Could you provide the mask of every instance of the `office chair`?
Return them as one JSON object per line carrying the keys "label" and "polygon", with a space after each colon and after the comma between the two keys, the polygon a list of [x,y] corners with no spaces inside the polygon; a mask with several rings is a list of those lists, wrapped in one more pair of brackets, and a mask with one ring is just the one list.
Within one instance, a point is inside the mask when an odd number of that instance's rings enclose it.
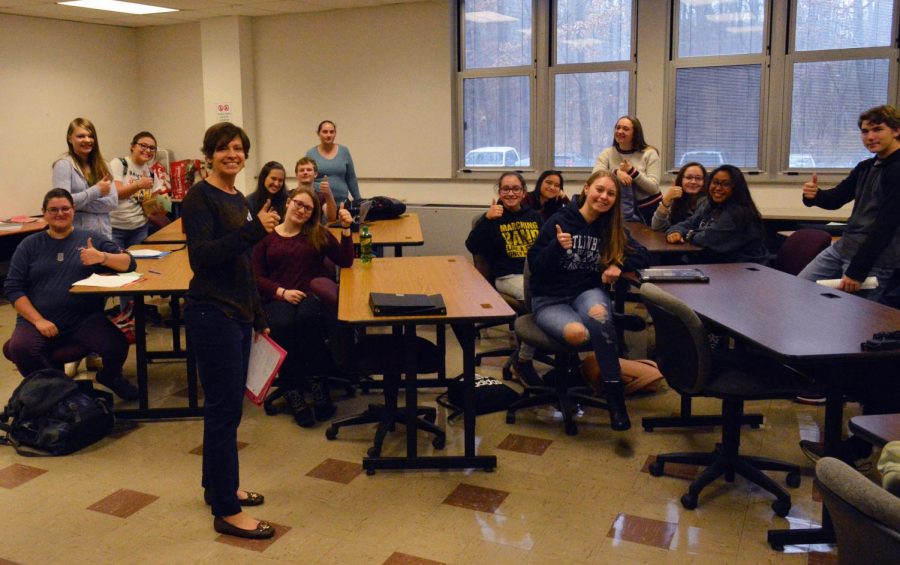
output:
{"label": "office chair", "polygon": [[[498,357],[505,357],[506,359],[502,368],[502,373],[504,380],[511,380],[512,376],[511,371],[512,364],[516,361],[517,347],[506,347],[493,349],[476,354],[475,359],[475,366],[481,366],[483,358]],[[473,263],[476,268],[489,283],[493,286],[494,279],[489,261],[485,256],[472,253]],[[517,315],[524,313],[525,309],[524,302],[511,295],[498,291],[498,293]],[[481,330],[496,326],[498,324],[485,324],[476,324],[476,336],[479,336]],[[510,329],[512,329],[512,324],[510,323]]]}
{"label": "office chair", "polygon": [[826,231],[815,229],[801,229],[796,231],[785,240],[771,265],[774,269],[797,276],[822,250],[831,245],[831,236]]}
{"label": "office chair", "polygon": [[[525,285],[525,303],[529,313],[519,316],[514,323],[517,339],[553,356],[553,365],[555,369],[555,381],[552,386],[526,387],[522,397],[507,409],[506,423],[515,424],[516,412],[521,409],[549,404],[556,405],[563,415],[564,428],[567,435],[577,435],[577,425],[574,418],[579,404],[608,410],[607,403],[595,395],[589,386],[569,386],[570,381],[578,380],[569,376],[580,366],[579,353],[592,351],[590,341],[577,347],[556,340],[540,329],[531,313],[530,270],[526,261],[524,276]],[[641,331],[645,326],[643,319],[637,316],[613,313],[618,330]]]}
{"label": "office chair", "polygon": [[900,498],[882,488],[844,462],[834,458],[824,457],[817,462],[815,484],[822,496],[825,505],[832,519],[838,547],[838,562],[842,565],[866,565],[874,563],[895,563],[900,553]]}
{"label": "office chair", "polygon": [[700,491],[723,474],[727,482],[732,482],[736,473],[777,496],[771,507],[778,516],[786,516],[791,506],[790,496],[762,471],[771,470],[787,472],[786,484],[792,488],[800,485],[799,469],[796,465],[765,458],[739,455],[741,421],[745,400],[792,398],[809,384],[805,377],[771,359],[740,350],[711,350],[705,328],[697,315],[686,305],[654,284],[646,283],[641,287],[641,297],[656,325],[658,363],[669,385],[681,394],[717,398],[722,401],[722,440],[711,453],[674,453],[658,455],[648,470],[653,476],[662,476],[667,462],[708,467],[690,484],[689,491],[680,499],[685,509],[697,508]]}

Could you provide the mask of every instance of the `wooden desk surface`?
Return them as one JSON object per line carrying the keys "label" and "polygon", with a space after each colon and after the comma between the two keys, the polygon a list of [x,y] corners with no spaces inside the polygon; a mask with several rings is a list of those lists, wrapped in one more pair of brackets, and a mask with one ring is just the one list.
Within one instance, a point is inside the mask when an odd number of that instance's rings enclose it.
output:
{"label": "wooden desk surface", "polygon": [[160,259],[137,259],[137,271],[143,275],[138,282],[123,287],[115,288],[88,287],[84,286],[72,287],[71,292],[78,294],[98,294],[113,295],[158,294],[181,293],[186,292],[193,274],[189,264],[188,252],[183,244],[143,244],[133,246],[128,249],[154,249],[173,252]]}
{"label": "wooden desk surface", "polygon": [[655,231],[648,226],[640,222],[635,222],[625,222],[625,226],[636,241],[648,249],[649,252],[655,254],[685,254],[696,253],[702,251],[701,247],[690,244],[672,244],[667,242],[665,232]]}
{"label": "wooden desk surface", "polygon": [[186,236],[182,230],[182,219],[178,218],[166,226],[147,237],[144,241],[144,243],[182,243],[186,242]]}
{"label": "wooden desk surface", "polygon": [[[418,215],[414,213],[407,213],[397,218],[366,223],[369,227],[374,245],[415,246],[424,245],[424,240]],[[335,237],[340,239],[341,227],[328,228]],[[355,244],[359,244],[359,233],[355,231],[352,235]]]}
{"label": "wooden desk surface", "polygon": [[850,419],[848,426],[853,433],[859,435],[864,439],[873,445],[880,446],[892,441],[900,441],[900,414],[884,414],[882,415],[870,415],[856,416]]}
{"label": "wooden desk surface", "polygon": [[46,229],[47,225],[46,221],[41,218],[38,218],[34,221],[22,224],[18,229],[15,229],[0,231],[0,237],[20,235],[28,234]]}
{"label": "wooden desk surface", "polygon": [[[381,325],[412,320],[420,323],[509,320],[516,314],[468,260],[460,256],[426,256],[422,257],[375,258],[369,266],[365,266],[359,261],[355,261],[352,267],[341,269],[338,319],[343,322],[364,325]],[[443,295],[448,314],[442,316],[389,317],[385,316],[374,316],[369,305],[369,292],[436,294]]]}
{"label": "wooden desk surface", "polygon": [[700,316],[769,351],[786,362],[815,362],[832,359],[869,358],[899,356],[900,352],[863,352],[859,344],[872,338],[874,333],[900,328],[900,311],[841,291],[830,289],[809,281],[766,267],[750,263],[689,265],[703,270],[710,278],[709,283],[666,282],[656,284],[689,305]]}

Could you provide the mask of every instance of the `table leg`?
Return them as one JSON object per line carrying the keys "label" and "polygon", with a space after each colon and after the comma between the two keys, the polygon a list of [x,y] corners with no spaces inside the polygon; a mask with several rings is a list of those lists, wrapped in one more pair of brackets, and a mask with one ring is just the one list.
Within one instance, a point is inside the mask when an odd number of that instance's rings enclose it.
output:
{"label": "table leg", "polygon": [[405,380],[406,387],[405,398],[407,445],[407,457],[412,458],[417,457],[417,390],[416,329],[414,325],[404,325],[403,330],[404,358],[404,366],[406,371]]}
{"label": "table leg", "polygon": [[139,409],[146,410],[149,405],[148,375],[147,366],[148,362],[146,338],[147,334],[146,329],[146,317],[144,308],[145,304],[143,295],[135,295],[134,300],[135,334],[136,368],[139,393]]}

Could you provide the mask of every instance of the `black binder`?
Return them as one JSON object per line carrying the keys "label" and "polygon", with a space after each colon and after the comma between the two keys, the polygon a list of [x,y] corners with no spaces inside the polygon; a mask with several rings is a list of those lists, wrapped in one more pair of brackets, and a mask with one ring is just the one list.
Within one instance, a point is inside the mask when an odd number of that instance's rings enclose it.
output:
{"label": "black binder", "polygon": [[446,315],[446,307],[442,295],[378,293],[372,292],[368,300],[374,316],[404,316],[427,315]]}
{"label": "black binder", "polygon": [[709,278],[702,270],[693,268],[649,268],[638,270],[640,282],[704,282],[709,282]]}

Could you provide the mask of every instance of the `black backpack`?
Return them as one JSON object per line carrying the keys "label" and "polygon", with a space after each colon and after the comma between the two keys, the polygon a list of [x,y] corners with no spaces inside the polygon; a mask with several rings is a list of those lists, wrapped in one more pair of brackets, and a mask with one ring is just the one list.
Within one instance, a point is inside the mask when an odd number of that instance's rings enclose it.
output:
{"label": "black backpack", "polygon": [[[14,391],[0,417],[0,430],[6,431],[6,436],[0,439],[0,443],[13,446],[20,455],[32,456],[69,454],[100,440],[112,430],[115,421],[112,409],[112,396],[92,390],[85,392],[79,384],[57,369],[42,369],[27,376]],[[90,387],[90,381],[83,381]]]}
{"label": "black backpack", "polygon": [[406,204],[399,200],[391,197],[383,196],[376,196],[371,198],[356,200],[349,202],[349,209],[354,218],[359,218],[360,208],[363,202],[370,201],[371,206],[366,217],[366,221],[374,221],[397,218],[406,212]]}

